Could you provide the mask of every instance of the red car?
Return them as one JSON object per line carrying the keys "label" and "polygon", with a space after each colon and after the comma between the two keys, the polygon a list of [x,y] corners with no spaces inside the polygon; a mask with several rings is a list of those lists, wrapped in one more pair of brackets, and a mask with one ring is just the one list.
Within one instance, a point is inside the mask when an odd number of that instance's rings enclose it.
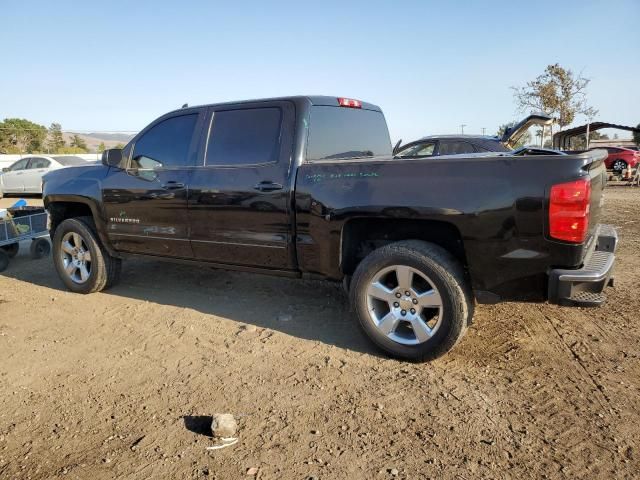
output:
{"label": "red car", "polygon": [[640,161],[640,152],[628,148],[618,147],[598,147],[590,149],[592,150],[598,148],[606,149],[609,153],[608,157],[605,160],[606,168],[620,173],[627,168],[635,168]]}

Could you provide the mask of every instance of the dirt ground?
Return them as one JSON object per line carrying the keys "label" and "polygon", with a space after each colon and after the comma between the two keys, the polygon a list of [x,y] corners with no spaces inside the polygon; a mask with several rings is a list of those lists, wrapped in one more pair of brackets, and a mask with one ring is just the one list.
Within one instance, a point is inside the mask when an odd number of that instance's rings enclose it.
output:
{"label": "dirt ground", "polygon": [[[78,479],[137,478],[248,478],[247,469],[256,468],[260,479],[292,479],[429,478],[467,480],[482,478],[637,478],[640,470],[640,326],[640,189],[616,187],[607,189],[607,222],[619,226],[620,242],[615,289],[611,290],[607,305],[596,310],[532,304],[506,304],[477,307],[475,323],[461,344],[447,356],[427,364],[404,363],[380,356],[361,335],[350,315],[347,301],[339,286],[145,261],[126,261],[121,284],[107,292],[84,297],[66,292],[54,272],[51,259],[33,261],[23,252],[0,277],[0,478],[65,478]],[[211,413],[230,412],[240,420],[239,443],[223,450],[205,450],[216,442],[206,435]]]}

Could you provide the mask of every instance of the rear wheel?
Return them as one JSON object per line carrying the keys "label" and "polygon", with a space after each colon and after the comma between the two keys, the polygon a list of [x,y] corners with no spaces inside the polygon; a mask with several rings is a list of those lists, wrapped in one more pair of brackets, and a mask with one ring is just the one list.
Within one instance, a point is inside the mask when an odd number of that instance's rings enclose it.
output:
{"label": "rear wheel", "polygon": [[40,259],[45,257],[49,255],[51,251],[51,246],[49,242],[46,238],[39,238],[32,241],[30,248],[30,254],[32,259]]}
{"label": "rear wheel", "polygon": [[627,168],[627,164],[624,160],[618,159],[614,161],[612,165],[612,169],[616,172],[620,174]]}
{"label": "rear wheel", "polygon": [[86,294],[100,291],[116,283],[120,268],[120,260],[110,256],[99,240],[95,230],[95,226],[92,217],[79,217],[65,220],[56,228],[53,242],[54,264],[61,279],[67,288],[73,292]]}
{"label": "rear wheel", "polygon": [[357,268],[352,280],[351,297],[361,326],[369,338],[380,348],[393,356],[405,359],[422,361],[435,358],[451,350],[464,335],[473,312],[473,301],[462,267],[450,253],[436,245],[420,241],[402,241],[379,248],[364,259]]}

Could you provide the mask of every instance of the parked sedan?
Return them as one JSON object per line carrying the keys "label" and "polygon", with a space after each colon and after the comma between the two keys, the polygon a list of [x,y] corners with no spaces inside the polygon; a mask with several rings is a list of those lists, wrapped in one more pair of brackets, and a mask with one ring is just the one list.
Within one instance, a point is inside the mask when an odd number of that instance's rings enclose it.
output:
{"label": "parked sedan", "polygon": [[41,155],[22,158],[9,167],[3,169],[2,174],[0,174],[0,195],[15,193],[42,193],[42,177],[47,173],[53,170],[75,165],[86,165],[88,162],[77,156],[42,156]]}
{"label": "parked sedan", "polygon": [[522,155],[560,154],[556,151],[533,147],[528,147],[514,151],[513,149],[520,137],[526,133],[529,128],[535,125],[542,126],[549,126],[552,122],[552,118],[542,115],[530,115],[513,127],[506,130],[502,137],[494,136],[468,135],[446,135],[428,136],[401,146],[399,141],[394,150],[394,155],[398,158],[421,158],[435,156],[467,154],[494,152],[509,152]]}
{"label": "parked sedan", "polygon": [[619,147],[596,147],[591,149],[592,150],[597,148],[606,149],[609,153],[605,161],[606,168],[614,171],[621,174],[623,170],[629,168],[635,168],[640,162],[640,153],[631,148]]}

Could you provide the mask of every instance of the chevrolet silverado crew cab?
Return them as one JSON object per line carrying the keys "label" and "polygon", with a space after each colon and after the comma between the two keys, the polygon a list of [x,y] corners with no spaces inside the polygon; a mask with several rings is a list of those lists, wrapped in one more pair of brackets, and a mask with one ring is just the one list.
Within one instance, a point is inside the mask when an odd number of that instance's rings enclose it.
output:
{"label": "chevrolet silverado crew cab", "polygon": [[118,280],[122,259],[135,256],[292,277],[343,281],[350,293],[351,305],[364,332],[376,345],[395,357],[418,360],[433,358],[451,349],[462,337],[472,319],[475,303],[493,303],[503,300],[548,301],[555,304],[587,306],[602,304],[612,270],[617,237],[614,228],[600,224],[605,183],[604,150],[561,156],[462,155],[427,158],[394,158],[384,115],[377,106],[348,98],[303,96],[186,107],[161,116],[139,133],[125,148],[105,151],[102,164],[50,172],[44,180],[44,203],[49,212],[55,267],[68,290],[85,294],[108,288]]}

